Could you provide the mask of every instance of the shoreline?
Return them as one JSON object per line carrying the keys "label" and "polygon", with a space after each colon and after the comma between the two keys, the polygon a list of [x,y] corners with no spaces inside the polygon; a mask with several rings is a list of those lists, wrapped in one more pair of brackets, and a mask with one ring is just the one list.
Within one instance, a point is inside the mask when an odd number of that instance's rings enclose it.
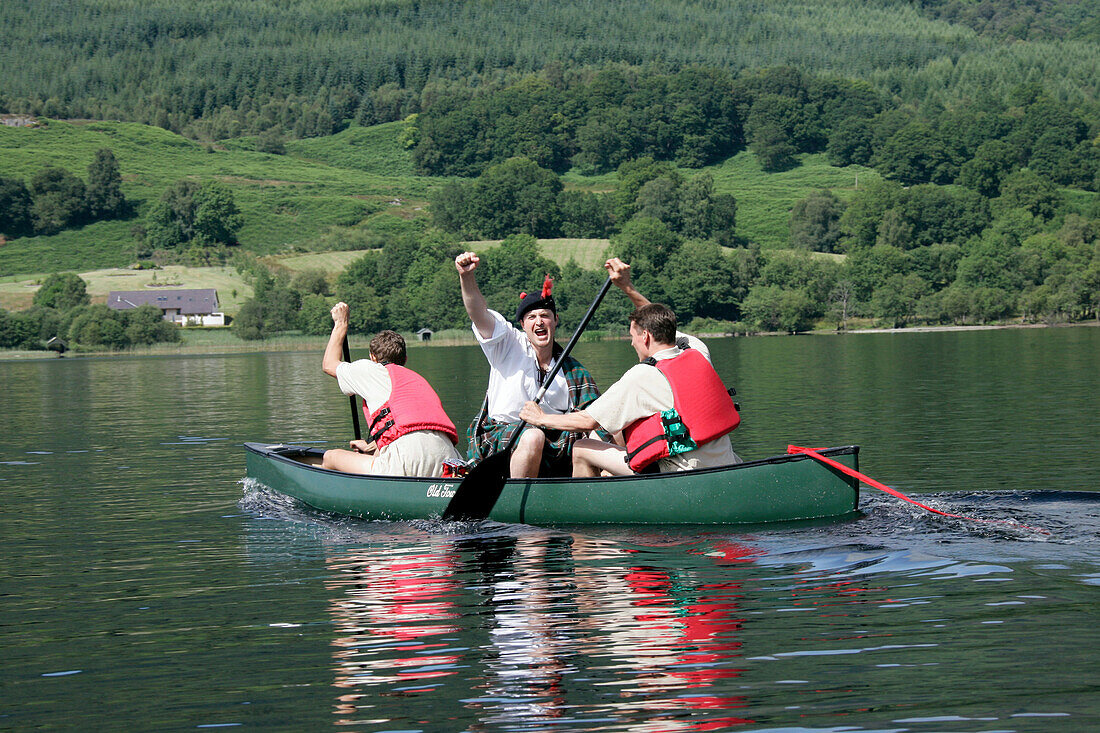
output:
{"label": "shoreline", "polygon": [[[70,352],[60,355],[50,351],[0,350],[0,361],[36,361],[63,358],[105,358],[191,356],[211,356],[259,353],[308,352],[323,352],[328,336],[306,337],[299,336],[281,343],[278,338],[267,342],[243,342],[239,344],[170,344],[156,345],[138,350]],[[706,339],[792,336],[835,336],[873,334],[905,334],[1025,329],[1046,329],[1084,327],[1100,327],[1100,320],[1050,324],[1044,323],[1017,323],[950,326],[918,326],[898,328],[873,328],[846,330],[816,330],[791,334],[787,332],[760,332],[749,334],[715,333],[704,332],[692,335]],[[470,338],[455,338],[437,339],[430,342],[408,341],[409,348],[468,346],[477,345],[471,334]],[[351,338],[352,348],[366,350],[368,337]],[[625,336],[600,335],[594,341],[625,340]]]}
{"label": "shoreline", "polygon": [[805,332],[809,335],[877,334],[912,333],[925,333],[959,331],[1007,330],[1020,329],[1036,329],[1078,327],[1100,327],[1100,321],[1089,321],[1058,323],[1027,323],[970,325],[956,326],[917,326],[901,328],[878,328],[836,331],[819,331]]}

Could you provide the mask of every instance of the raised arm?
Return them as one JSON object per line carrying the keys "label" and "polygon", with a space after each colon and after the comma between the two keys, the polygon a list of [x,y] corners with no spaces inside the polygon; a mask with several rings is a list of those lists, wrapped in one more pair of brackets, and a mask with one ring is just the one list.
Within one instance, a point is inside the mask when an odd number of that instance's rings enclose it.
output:
{"label": "raised arm", "polygon": [[495,329],[496,321],[489,312],[487,304],[477,284],[474,272],[478,266],[480,260],[477,254],[473,252],[465,252],[456,257],[455,263],[459,275],[463,302],[468,315],[479,334],[484,339],[491,338]]}
{"label": "raised arm", "polygon": [[348,322],[349,306],[343,302],[338,302],[331,310],[334,325],[324,352],[322,367],[323,372],[335,378],[336,370],[342,359],[342,346],[348,330]]}
{"label": "raised arm", "polygon": [[630,265],[623,262],[618,258],[612,258],[607,260],[604,266],[612,283],[619,287],[630,300],[636,309],[647,305],[651,302],[635,288],[630,277]]}

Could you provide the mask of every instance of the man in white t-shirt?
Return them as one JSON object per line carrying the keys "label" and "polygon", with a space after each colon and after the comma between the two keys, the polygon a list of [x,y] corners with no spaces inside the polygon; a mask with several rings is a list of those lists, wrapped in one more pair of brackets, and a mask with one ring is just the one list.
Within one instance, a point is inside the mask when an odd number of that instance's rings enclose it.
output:
{"label": "man in white t-shirt", "polygon": [[349,306],[341,301],[331,309],[334,326],[324,354],[322,368],[325,373],[336,378],[342,392],[348,396],[357,395],[363,399],[368,438],[350,441],[351,450],[336,449],[325,451],[322,467],[351,473],[435,477],[442,475],[445,462],[462,463],[456,448],[457,434],[453,423],[444,411],[438,396],[422,376],[404,367],[407,355],[404,339],[394,331],[381,331],[369,342],[370,358],[349,363],[342,360],[342,346],[347,333]]}
{"label": "man in white t-shirt", "polygon": [[[710,364],[709,350],[699,339],[677,332],[675,316],[666,306],[650,303],[630,283],[629,266],[615,258],[605,264],[611,278],[637,306],[630,323],[631,342],[641,363],[627,371],[622,378],[584,409],[567,415],[549,414],[530,401],[524,407],[519,417],[534,425],[565,430],[590,430],[600,427],[613,434],[623,430],[627,446],[589,439],[577,441],[573,451],[574,476],[623,475],[656,467],[661,472],[687,470],[740,463],[726,435],[740,422],[733,403]],[[678,415],[677,408],[689,414]]]}
{"label": "man in white t-shirt", "polygon": [[[554,342],[558,319],[548,277],[542,291],[522,295],[514,318],[521,328],[513,327],[500,313],[489,309],[474,276],[481,259],[473,252],[464,252],[456,258],[464,305],[471,320],[474,334],[490,365],[486,405],[470,430],[470,458],[475,460],[500,450],[507,442],[519,421],[519,413],[525,402],[535,397],[562,348]],[[510,476],[515,477],[537,477],[543,467],[549,472],[569,472],[571,448],[578,435],[565,431],[547,431],[529,425],[521,435],[510,458]],[[599,395],[594,381],[580,362],[568,356],[541,401],[544,409],[552,413],[563,413],[584,407]]]}

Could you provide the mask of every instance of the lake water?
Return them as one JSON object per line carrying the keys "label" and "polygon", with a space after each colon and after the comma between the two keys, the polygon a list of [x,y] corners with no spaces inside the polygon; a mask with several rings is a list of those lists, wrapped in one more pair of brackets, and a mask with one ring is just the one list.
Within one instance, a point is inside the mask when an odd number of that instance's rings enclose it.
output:
{"label": "lake water", "polygon": [[[737,386],[744,419],[734,445],[746,459],[778,454],[788,445],[860,445],[863,471],[945,511],[1024,523],[1050,533],[938,517],[865,487],[860,517],[840,522],[746,528],[560,527],[363,522],[321,515],[243,477],[245,440],[342,443],[351,432],[347,401],[320,371],[320,353],[0,362],[0,559],[0,729],[157,730],[233,727],[295,730],[442,731],[1077,731],[1100,729],[1100,455],[1100,328],[715,340],[709,343],[723,378]],[[410,365],[432,380],[457,423],[466,423],[480,403],[487,370],[476,347],[429,347],[411,351]],[[635,360],[628,343],[579,344],[577,354],[605,387]]]}

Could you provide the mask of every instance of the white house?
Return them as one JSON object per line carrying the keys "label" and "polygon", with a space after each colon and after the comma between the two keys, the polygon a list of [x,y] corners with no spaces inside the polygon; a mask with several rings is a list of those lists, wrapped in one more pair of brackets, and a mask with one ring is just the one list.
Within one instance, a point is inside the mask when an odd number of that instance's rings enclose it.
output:
{"label": "white house", "polygon": [[165,319],[182,326],[226,326],[226,316],[220,311],[215,289],[187,289],[181,290],[138,291],[111,291],[108,297],[107,306],[116,310],[128,310],[144,305],[152,305],[160,309]]}

